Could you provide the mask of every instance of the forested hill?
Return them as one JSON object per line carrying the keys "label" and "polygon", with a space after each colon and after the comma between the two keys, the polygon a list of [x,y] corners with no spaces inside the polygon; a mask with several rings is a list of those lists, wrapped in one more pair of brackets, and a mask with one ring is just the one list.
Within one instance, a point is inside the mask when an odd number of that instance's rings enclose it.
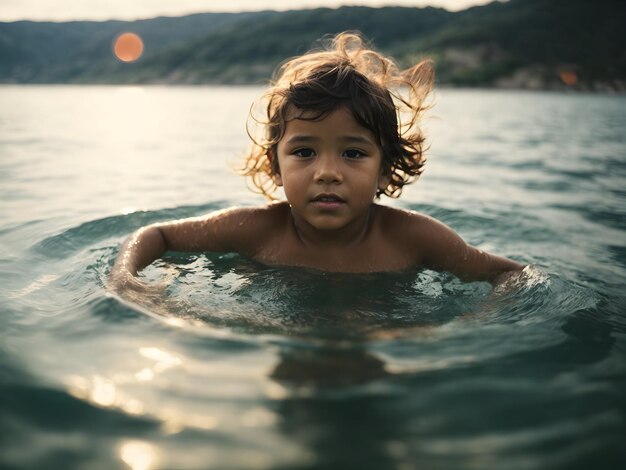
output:
{"label": "forested hill", "polygon": [[[381,8],[349,7],[278,12],[213,13],[125,22],[121,21],[52,23],[24,21],[0,24],[0,83],[266,83],[276,65],[285,59],[313,48],[320,37],[346,30],[359,30],[381,50],[394,56],[405,67],[426,56],[435,59],[439,83],[456,86],[489,86],[515,88],[602,90],[626,91],[626,4],[621,0],[509,0],[456,12],[433,8]],[[134,63],[121,63],[112,55],[112,43],[117,34],[130,30],[141,36],[145,44],[144,55]]]}

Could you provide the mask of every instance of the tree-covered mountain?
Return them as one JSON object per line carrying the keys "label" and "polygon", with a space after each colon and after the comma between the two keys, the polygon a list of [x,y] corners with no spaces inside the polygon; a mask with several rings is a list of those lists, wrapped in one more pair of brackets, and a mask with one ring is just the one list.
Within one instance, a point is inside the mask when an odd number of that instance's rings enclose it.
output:
{"label": "tree-covered mountain", "polygon": [[276,66],[285,59],[305,52],[316,45],[316,41],[326,35],[331,35],[348,30],[357,30],[373,41],[378,48],[389,51],[402,42],[424,37],[435,32],[447,22],[452,14],[442,9],[426,8],[422,9],[390,7],[377,9],[362,7],[343,7],[338,9],[323,8],[311,10],[289,11],[267,18],[263,21],[247,20],[221,28],[190,44],[170,49],[137,64],[137,75],[141,80],[156,76],[166,80],[190,82],[247,83],[267,80]]}
{"label": "tree-covered mountain", "polygon": [[[561,88],[626,90],[626,30],[623,26],[625,9],[621,0],[511,0],[455,12],[435,8],[359,7],[327,8],[281,12],[214,13],[136,21],[45,23],[26,22],[0,23],[0,82],[40,83],[264,83],[269,79],[274,68],[285,59],[314,47],[318,38],[346,30],[359,30],[381,50],[392,55],[405,67],[426,56],[435,59],[439,83],[462,86],[493,86],[523,88]],[[145,54],[136,63],[123,63],[114,58],[111,49],[114,37],[125,30],[140,34],[145,44]]]}
{"label": "tree-covered mountain", "polygon": [[[142,61],[177,45],[188,44],[205,36],[213,31],[253,17],[258,21],[264,21],[267,16],[272,16],[276,12],[252,12],[248,13],[214,13],[198,14],[181,17],[164,17],[134,21],[104,21],[42,22],[22,21],[0,24],[0,82],[47,83],[81,82],[88,81],[91,75],[96,82],[120,81],[128,65],[117,62],[112,53],[113,40],[121,33],[131,31],[141,36],[145,45]],[[94,70],[110,69],[108,77],[98,77]]]}

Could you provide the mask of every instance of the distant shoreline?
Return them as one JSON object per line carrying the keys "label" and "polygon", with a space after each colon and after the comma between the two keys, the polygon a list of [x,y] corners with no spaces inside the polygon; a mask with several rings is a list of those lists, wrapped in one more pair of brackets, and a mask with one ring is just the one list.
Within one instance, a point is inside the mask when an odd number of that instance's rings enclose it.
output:
{"label": "distant shoreline", "polygon": [[[130,21],[38,22],[26,21],[3,23],[0,32],[0,83],[24,84],[191,85],[262,85],[268,82],[274,69],[286,59],[321,46],[320,39],[347,30],[359,31],[385,54],[395,58],[401,67],[409,67],[425,58],[431,58],[435,64],[437,80],[441,87],[626,94],[626,30],[617,19],[623,14],[617,0],[598,0],[594,2],[571,2],[567,0],[508,0],[453,12],[439,8],[389,7],[349,7],[234,13],[211,13]],[[125,45],[131,49],[118,49],[122,36],[135,36],[135,42]]]}
{"label": "distant shoreline", "polygon": [[[40,87],[83,87],[87,88],[92,87],[111,87],[135,89],[148,88],[238,88],[263,88],[268,86],[267,84],[243,83],[227,84],[229,83],[32,83],[0,82],[0,87],[27,87],[31,88]],[[477,91],[547,93],[581,95],[587,94],[594,95],[626,96],[626,89],[617,90],[608,88],[606,89],[581,89],[561,87],[562,88],[512,88],[492,86],[455,86],[447,84],[435,85],[435,91]]]}

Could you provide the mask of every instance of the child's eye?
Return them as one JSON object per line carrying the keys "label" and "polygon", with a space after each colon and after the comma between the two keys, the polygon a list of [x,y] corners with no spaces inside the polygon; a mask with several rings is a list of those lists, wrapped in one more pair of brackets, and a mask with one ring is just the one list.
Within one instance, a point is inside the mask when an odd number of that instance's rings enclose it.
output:
{"label": "child's eye", "polygon": [[314,156],[315,153],[313,149],[307,148],[301,148],[293,151],[292,154],[298,157],[304,158],[308,158]]}
{"label": "child's eye", "polygon": [[358,159],[363,157],[367,155],[363,152],[359,150],[355,149],[349,149],[345,151],[344,150],[343,156],[350,159]]}

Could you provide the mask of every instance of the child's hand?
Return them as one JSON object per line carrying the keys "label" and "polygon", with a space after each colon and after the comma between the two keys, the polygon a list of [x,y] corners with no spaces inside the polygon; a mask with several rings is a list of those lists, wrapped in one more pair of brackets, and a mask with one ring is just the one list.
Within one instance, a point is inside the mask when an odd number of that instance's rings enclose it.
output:
{"label": "child's hand", "polygon": [[539,281],[542,283],[546,275],[532,265],[526,265],[522,270],[508,271],[501,274],[492,281],[493,291],[491,297],[498,296],[504,296],[513,293],[527,285],[532,285]]}
{"label": "child's hand", "polygon": [[480,303],[473,311],[467,312],[460,316],[457,320],[468,320],[483,319],[488,317],[501,308],[500,303],[525,288],[531,287],[546,280],[546,276],[543,272],[531,265],[526,265],[522,271],[509,271],[504,273],[497,277],[492,281],[493,289],[489,296]]}
{"label": "child's hand", "polygon": [[109,276],[105,288],[110,292],[118,295],[121,297],[136,300],[141,297],[145,298],[150,297],[163,297],[166,289],[170,283],[168,278],[156,284],[150,284],[142,281],[127,271],[114,269]]}

